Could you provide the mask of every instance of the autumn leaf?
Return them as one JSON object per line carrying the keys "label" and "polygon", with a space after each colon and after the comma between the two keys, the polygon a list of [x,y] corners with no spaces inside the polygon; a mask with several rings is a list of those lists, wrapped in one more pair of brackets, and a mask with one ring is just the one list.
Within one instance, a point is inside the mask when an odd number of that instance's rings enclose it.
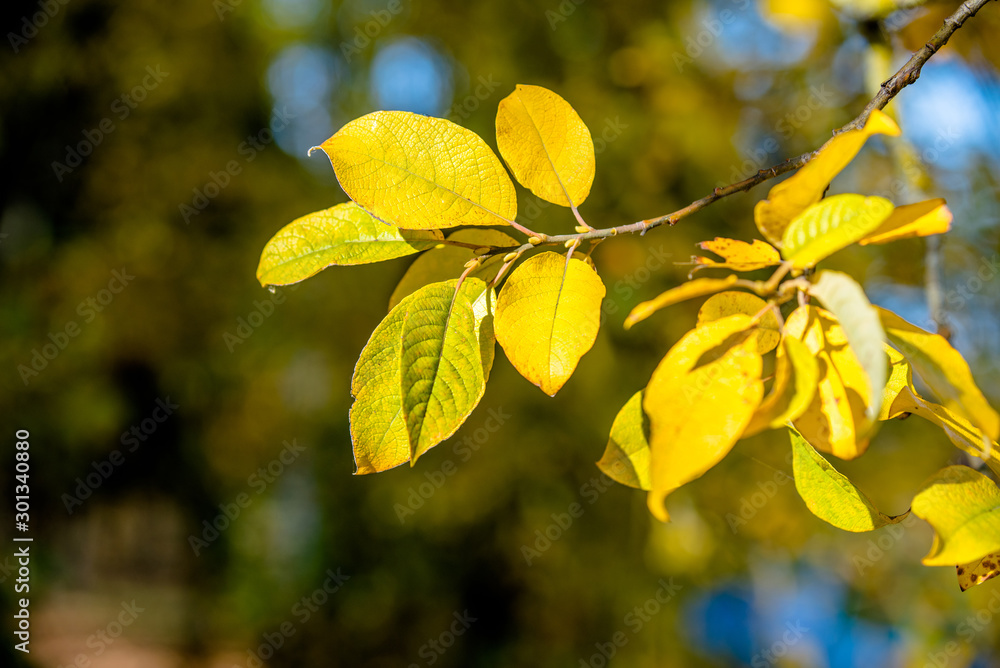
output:
{"label": "autumn leaf", "polygon": [[961,591],[965,591],[974,586],[984,583],[1000,574],[1000,552],[989,554],[976,561],[956,566],[957,576]]}
{"label": "autumn leaf", "polygon": [[970,563],[1000,550],[1000,490],[994,482],[987,477],[966,466],[951,466],[943,469],[930,478],[912,501],[913,514],[929,522],[936,532],[930,552],[923,559],[924,564],[930,566],[951,566]]}
{"label": "autumn leaf", "polygon": [[714,295],[707,299],[699,310],[697,318],[697,326],[702,326],[707,323],[735,314],[742,314],[754,317],[759,317],[753,330],[758,342],[758,353],[765,354],[777,347],[780,337],[778,320],[773,308],[770,308],[764,300],[752,294],[734,291],[726,291]]}
{"label": "autumn leaf", "polygon": [[584,261],[574,258],[568,260],[558,253],[542,252],[517,266],[505,283],[497,302],[496,317],[496,335],[508,358],[521,375],[539,387],[548,395],[554,396],[572,374],[581,358],[592,346],[599,330],[601,303],[606,293],[603,283],[595,271]]}
{"label": "autumn leaf", "polygon": [[790,222],[785,231],[782,243],[782,254],[797,269],[808,268],[836,252],[858,241],[881,225],[893,211],[893,204],[882,197],[866,197],[855,194],[845,194],[828,197],[805,210]]}
{"label": "autumn leaf", "polygon": [[652,300],[642,302],[632,309],[624,322],[624,329],[629,329],[637,323],[647,318],[657,311],[671,305],[687,300],[720,292],[730,287],[737,281],[738,277],[734,275],[722,279],[702,278],[688,281],[663,293]]}
{"label": "autumn leaf", "polygon": [[339,205],[298,218],[281,229],[264,247],[257,271],[257,277],[262,286],[292,284],[310,277],[330,266],[355,265],[383,261],[408,255],[432,248],[444,238],[437,230],[401,230],[381,223],[352,202]]}
{"label": "autumn leaf", "polygon": [[567,207],[579,206],[588,196],[595,174],[595,152],[590,132],[575,110],[559,95],[542,87],[518,84],[515,90],[500,102],[496,120],[498,150],[517,180],[537,196],[547,201]]}
{"label": "autumn leaf", "polygon": [[810,407],[819,379],[819,366],[811,351],[799,340],[789,337],[783,337],[777,351],[775,367],[775,379],[770,393],[764,397],[741,437],[745,438],[769,429],[779,428],[799,418]]}
{"label": "autumn leaf", "polygon": [[514,186],[496,155],[478,135],[450,121],[402,111],[378,111],[352,121],[318,147],[327,154],[342,188],[359,206],[386,223],[403,229],[437,229],[465,225],[508,225],[516,218],[517,206]]}
{"label": "autumn leaf", "polygon": [[646,490],[651,489],[650,478],[650,454],[648,437],[649,421],[642,408],[644,392],[640,391],[634,394],[618,413],[612,425],[610,436],[604,453],[597,465],[601,471],[617,482],[635,488]]}
{"label": "autumn leaf", "polygon": [[918,203],[898,207],[877,228],[858,241],[859,245],[882,244],[902,239],[945,233],[950,230],[953,216],[943,199],[933,199]]}
{"label": "autumn leaf", "polygon": [[778,250],[769,244],[756,239],[751,243],[721,237],[717,237],[711,241],[705,241],[698,244],[701,249],[709,251],[723,258],[723,262],[700,256],[692,257],[696,264],[695,270],[706,268],[723,268],[741,272],[757,270],[763,268],[780,264],[781,258]]}

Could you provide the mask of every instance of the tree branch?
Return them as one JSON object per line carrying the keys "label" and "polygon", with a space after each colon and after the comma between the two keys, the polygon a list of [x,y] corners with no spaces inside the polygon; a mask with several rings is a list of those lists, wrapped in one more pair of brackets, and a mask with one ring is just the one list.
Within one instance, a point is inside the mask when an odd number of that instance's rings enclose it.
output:
{"label": "tree branch", "polygon": [[[745,192],[764,182],[786,173],[800,168],[817,155],[818,149],[787,160],[767,169],[763,169],[748,178],[724,187],[716,187],[712,193],[678,210],[666,215],[612,228],[596,229],[583,233],[556,235],[537,235],[542,241],[538,244],[525,244],[521,249],[526,249],[536,245],[561,244],[573,240],[603,239],[621,234],[636,233],[644,234],[648,230],[664,224],[671,225],[727,196],[740,192]],[[965,0],[957,10],[945,20],[942,26],[895,74],[882,84],[877,94],[857,117],[842,127],[834,131],[833,135],[863,127],[873,110],[882,109],[907,86],[911,85],[919,78],[922,67],[938,50],[946,44],[954,32],[991,0]]]}

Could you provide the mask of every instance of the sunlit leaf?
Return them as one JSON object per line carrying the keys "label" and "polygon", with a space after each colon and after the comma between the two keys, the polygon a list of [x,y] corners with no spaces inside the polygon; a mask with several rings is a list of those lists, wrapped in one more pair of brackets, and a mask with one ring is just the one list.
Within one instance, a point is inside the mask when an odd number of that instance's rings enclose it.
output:
{"label": "sunlit leaf", "polygon": [[841,133],[831,139],[819,149],[818,154],[792,176],[772,188],[765,199],[757,203],[754,210],[755,223],[762,235],[773,244],[779,244],[785,237],[787,228],[790,222],[810,206],[818,202],[832,180],[856,155],[869,137],[874,134],[900,135],[899,127],[885,114],[877,110],[872,112],[864,128]]}
{"label": "sunlit leaf", "polygon": [[990,451],[994,458],[1000,455],[996,441],[987,441],[981,431],[962,417],[952,412],[945,407],[930,401],[920,396],[910,384],[901,390],[887,411],[888,418],[891,419],[905,415],[914,415],[929,421],[942,429],[949,440],[958,448],[975,457],[984,457],[986,449]]}
{"label": "sunlit leaf", "polygon": [[943,337],[933,334],[911,324],[890,311],[879,308],[879,314],[884,328],[891,343],[896,346],[924,381],[941,400],[944,406],[977,426],[995,442],[1000,437],[1000,416],[988,403],[973,379],[971,371],[966,361]]}
{"label": "sunlit leaf", "polygon": [[629,329],[635,324],[647,318],[655,312],[668,306],[687,300],[720,292],[730,287],[737,281],[738,277],[734,275],[721,279],[703,278],[690,280],[661,294],[652,300],[643,302],[634,307],[624,322],[624,328]]}
{"label": "sunlit leaf", "polygon": [[882,421],[896,417],[903,411],[893,412],[893,405],[902,391],[908,387],[912,387],[912,369],[904,357],[888,344],[884,344],[883,349],[887,355],[889,366],[889,375],[884,390],[878,420]]}
{"label": "sunlit leaf", "polygon": [[401,333],[402,345],[400,354],[402,411],[409,437],[411,463],[415,463],[419,456],[453,434],[473,410],[483,395],[493,360],[494,348],[493,322],[494,292],[484,281],[467,277],[456,295],[456,280],[425,286],[403,301],[407,306]]}
{"label": "sunlit leaf", "polygon": [[945,233],[950,230],[953,216],[943,199],[931,199],[923,202],[897,207],[887,219],[877,228],[858,241],[859,245],[882,244],[902,239]]}
{"label": "sunlit leaf", "polygon": [[692,259],[697,263],[696,269],[707,268],[724,268],[739,271],[752,271],[780,264],[781,258],[777,249],[761,240],[753,240],[752,244],[743,241],[719,237],[709,241],[699,242],[698,247],[718,255],[724,259],[722,263],[706,257],[696,256]]}
{"label": "sunlit leaf", "polygon": [[612,425],[610,437],[603,455],[597,465],[604,473],[617,482],[632,487],[645,490],[650,490],[650,454],[648,437],[649,429],[649,422],[642,408],[643,390],[634,394],[618,413]]}
{"label": "sunlit leaf", "polygon": [[815,278],[807,291],[819,300],[835,317],[846,335],[850,346],[865,372],[868,383],[868,396],[873,399],[867,409],[868,418],[874,419],[882,409],[879,401],[882,397],[887,377],[887,357],[884,349],[886,336],[882,328],[878,313],[868,300],[861,286],[845,273],[831,271],[821,271]]}
{"label": "sunlit leaf", "polygon": [[810,406],[819,381],[819,366],[812,352],[798,339],[784,337],[776,354],[775,377],[771,392],[761,401],[742,437],[748,437],[768,429],[778,428],[799,418]]}
{"label": "sunlit leaf", "polygon": [[754,330],[758,343],[758,353],[765,354],[776,347],[780,338],[779,325],[776,314],[763,299],[752,294],[734,291],[726,291],[711,296],[698,311],[697,326],[736,314],[744,314],[753,317],[760,315]]}
{"label": "sunlit leaf", "polygon": [[941,566],[967,564],[1000,550],[1000,488],[986,476],[966,466],[950,466],[938,472],[928,480],[913,500],[911,508],[914,514],[930,523],[936,533],[930,552],[922,560],[926,566]]}
{"label": "sunlit leaf", "polygon": [[400,230],[375,219],[351,201],[298,218],[284,227],[268,241],[262,253],[256,276],[263,286],[292,284],[310,277],[329,266],[365,264],[405,256],[432,248],[444,237],[438,230]]}
{"label": "sunlit leaf", "polygon": [[1000,552],[989,554],[978,560],[965,564],[956,566],[958,580],[961,590],[965,591],[972,587],[983,583],[995,577],[1000,574]]}
{"label": "sunlit leaf", "polygon": [[836,252],[858,241],[881,224],[894,210],[890,201],[880,197],[866,197],[855,194],[843,194],[829,197],[805,210],[788,224],[782,243],[782,255],[793,263],[794,268],[808,268]]}
{"label": "sunlit leaf", "polygon": [[645,392],[643,408],[650,421],[650,446],[651,490],[648,504],[655,517],[665,522],[668,516],[662,501],[674,489],[701,476],[725,457],[743,432],[763,396],[762,358],[756,351],[756,341],[750,335],[713,361],[696,366],[705,354],[735,334],[747,330],[751,324],[750,317],[734,315],[705,325],[685,335],[662,360],[654,372]]}
{"label": "sunlit leaf", "polygon": [[568,260],[559,253],[543,252],[518,265],[507,280],[498,299],[496,313],[496,335],[508,358],[521,375],[539,387],[548,395],[554,396],[572,374],[581,358],[594,344],[600,325],[600,309],[606,290],[597,273],[585,262],[575,258]]}
{"label": "sunlit leaf", "polygon": [[435,229],[466,225],[507,225],[516,217],[517,207],[514,186],[496,155],[478,135],[450,121],[402,111],[378,111],[349,122],[319,147],[328,155],[341,186],[351,199],[374,216],[394,226],[407,229]]}
{"label": "sunlit leaf", "polygon": [[496,120],[498,149],[517,180],[537,196],[549,202],[569,207],[581,204],[588,196],[595,174],[595,152],[590,132],[571,105],[555,93],[543,87],[519,84],[514,91],[500,102]]}
{"label": "sunlit leaf", "polygon": [[866,409],[870,402],[868,377],[850,347],[845,333],[831,313],[813,306],[803,306],[796,309],[785,322],[785,336],[801,340],[816,358],[819,370],[819,382],[810,406],[793,422],[796,428],[808,442],[821,451],[832,454],[842,459],[854,459],[865,452],[872,423],[866,416]]}
{"label": "sunlit leaf", "polygon": [[819,518],[838,528],[852,532],[865,532],[902,521],[908,513],[893,517],[888,516],[877,509],[867,496],[817,452],[796,430],[790,429],[793,454],[793,476],[797,490],[810,511]]}
{"label": "sunlit leaf", "polygon": [[[456,278],[463,272],[465,263],[474,257],[473,249],[450,245],[439,244],[436,248],[424,253],[415,259],[397,285],[390,298],[389,305],[390,310],[405,297],[424,285]],[[503,232],[490,229],[472,228],[454,231],[446,239],[484,247],[515,247],[521,245],[518,241]],[[488,283],[496,274],[503,259],[503,252],[489,257],[481,266],[470,272],[469,276],[483,279]]]}

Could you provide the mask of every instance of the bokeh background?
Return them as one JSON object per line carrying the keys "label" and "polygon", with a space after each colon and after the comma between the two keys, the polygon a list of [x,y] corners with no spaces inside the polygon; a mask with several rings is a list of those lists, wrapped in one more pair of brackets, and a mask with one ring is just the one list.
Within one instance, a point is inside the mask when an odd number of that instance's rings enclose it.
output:
{"label": "bokeh background", "polygon": [[[753,239],[752,207],[769,186],[729,198],[670,229],[604,243],[593,255],[608,290],[603,331],[571,380],[554,400],[524,381],[499,354],[485,396],[462,430],[418,463],[373,476],[354,476],[347,417],[351,368],[409,260],[333,270],[271,295],[254,280],[256,264],[266,240],[293,218],[346,200],[323,154],[305,154],[349,120],[376,109],[402,109],[449,118],[480,133],[493,146],[496,105],[518,82],[548,86],[571,102],[592,130],[598,150],[597,179],[582,214],[602,228],[670,212],[722,185],[817,146],[860,111],[876,83],[933,33],[956,1],[886,12],[888,2],[850,2],[847,10],[823,2],[523,0],[179,0],[5,2],[0,67],[0,399],[4,408],[0,599],[11,610],[17,568],[11,556],[14,431],[31,432],[31,654],[15,653],[10,632],[0,644],[0,665],[144,667],[207,666],[605,666],[684,666],[1000,666],[1000,586],[994,581],[961,595],[952,569],[919,566],[932,532],[919,520],[861,536],[838,531],[809,515],[788,479],[787,436],[774,432],[741,443],[719,467],[670,497],[672,524],[653,523],[640,492],[594,480],[613,416],[693,319],[698,304],[680,305],[627,333],[620,326],[629,308],[684,279],[695,243],[716,235]],[[936,253],[943,314],[987,395],[1000,406],[1000,202],[1000,6],[989,4],[892,104],[911,149],[873,139],[832,190],[888,195],[898,203],[944,195],[956,222]],[[864,458],[840,465],[887,513],[903,513],[924,477],[962,458],[940,432],[915,419],[886,425]],[[926,295],[926,240],[842,251],[827,264],[862,279],[873,301],[933,328]],[[521,220],[542,231],[568,230],[570,215],[521,191]],[[584,510],[569,526],[563,516],[574,502]],[[926,179],[903,168],[915,154]]]}

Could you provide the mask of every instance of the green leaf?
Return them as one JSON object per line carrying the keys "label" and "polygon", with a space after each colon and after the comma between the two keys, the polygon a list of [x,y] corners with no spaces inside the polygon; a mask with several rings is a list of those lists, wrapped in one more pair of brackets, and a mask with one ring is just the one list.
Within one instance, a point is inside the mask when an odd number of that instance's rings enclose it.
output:
{"label": "green leaf", "polygon": [[930,523],[936,533],[930,552],[923,559],[924,565],[941,566],[967,564],[980,559],[989,554],[1000,551],[1000,489],[987,477],[966,466],[948,466],[932,476],[912,501],[912,510],[914,514]]}
{"label": "green leaf", "polygon": [[617,482],[638,489],[651,490],[650,478],[649,421],[642,408],[644,391],[639,391],[633,395],[620,411],[614,420],[605,452],[597,465],[604,473]]}
{"label": "green leaf", "polygon": [[[455,278],[463,272],[465,263],[474,257],[473,249],[450,245],[438,245],[437,247],[421,255],[414,260],[397,285],[390,299],[389,308],[391,309],[405,297],[425,285]],[[456,231],[449,235],[446,239],[484,247],[517,247],[521,245],[517,240],[502,232],[486,228],[470,228]],[[468,276],[482,279],[487,282],[494,277],[505,254],[501,253],[488,257],[481,266],[471,272]]]}
{"label": "green leaf", "polygon": [[791,261],[796,269],[808,268],[836,252],[858,241],[877,228],[893,212],[893,205],[889,200],[879,197],[866,197],[855,194],[843,194],[829,197],[811,206],[794,218],[785,230],[782,245],[782,256]]}
{"label": "green leaf", "polygon": [[568,259],[558,253],[543,252],[527,260],[517,267],[505,283],[497,302],[496,335],[508,358],[521,375],[539,387],[548,395],[554,396],[570,377],[582,356],[593,346],[600,326],[601,306],[606,290],[596,271],[581,259]]}
{"label": "green leaf", "polygon": [[436,229],[465,225],[508,225],[516,216],[517,206],[514,186],[496,155],[478,135],[450,121],[402,111],[377,111],[348,123],[318,148],[327,153],[341,186],[351,199],[378,218],[399,228],[414,229]]}
{"label": "green leaf", "polygon": [[904,320],[890,311],[879,308],[878,312],[890,342],[899,349],[924,381],[951,411],[969,420],[994,441],[1000,439],[1000,416],[989,404],[976,384],[968,364],[959,352],[952,347],[943,337],[926,331]]}
{"label": "green leaf", "polygon": [[908,513],[893,517],[883,514],[872,503],[849,479],[840,473],[794,429],[789,428],[793,452],[793,475],[797,490],[811,512],[819,518],[840,529],[853,532],[865,532],[902,521]]}
{"label": "green leaf", "polygon": [[870,304],[861,286],[845,273],[830,271],[821,271],[807,291],[817,298],[838,320],[854,353],[866,374],[871,401],[866,408],[868,419],[873,419],[879,414],[888,372],[888,363],[884,349],[886,336],[881,324],[877,310]]}
{"label": "green leaf", "polygon": [[637,323],[647,318],[657,311],[666,307],[686,300],[709,295],[726,290],[738,281],[738,276],[732,275],[721,279],[707,278],[701,278],[690,280],[661,294],[652,300],[646,301],[639,304],[631,311],[624,322],[624,329],[629,329]]}
{"label": "green leaf", "polygon": [[402,345],[400,354],[402,411],[409,437],[411,463],[415,463],[419,456],[453,434],[473,410],[483,395],[493,360],[494,343],[493,320],[494,292],[484,281],[467,277],[456,295],[455,280],[425,286],[402,302],[408,305],[401,333]]}
{"label": "green leaf", "polygon": [[292,284],[310,277],[329,266],[366,264],[401,257],[432,248],[444,238],[438,230],[400,230],[375,219],[351,201],[304,216],[288,224],[269,240],[262,253],[256,276],[263,286]]}

